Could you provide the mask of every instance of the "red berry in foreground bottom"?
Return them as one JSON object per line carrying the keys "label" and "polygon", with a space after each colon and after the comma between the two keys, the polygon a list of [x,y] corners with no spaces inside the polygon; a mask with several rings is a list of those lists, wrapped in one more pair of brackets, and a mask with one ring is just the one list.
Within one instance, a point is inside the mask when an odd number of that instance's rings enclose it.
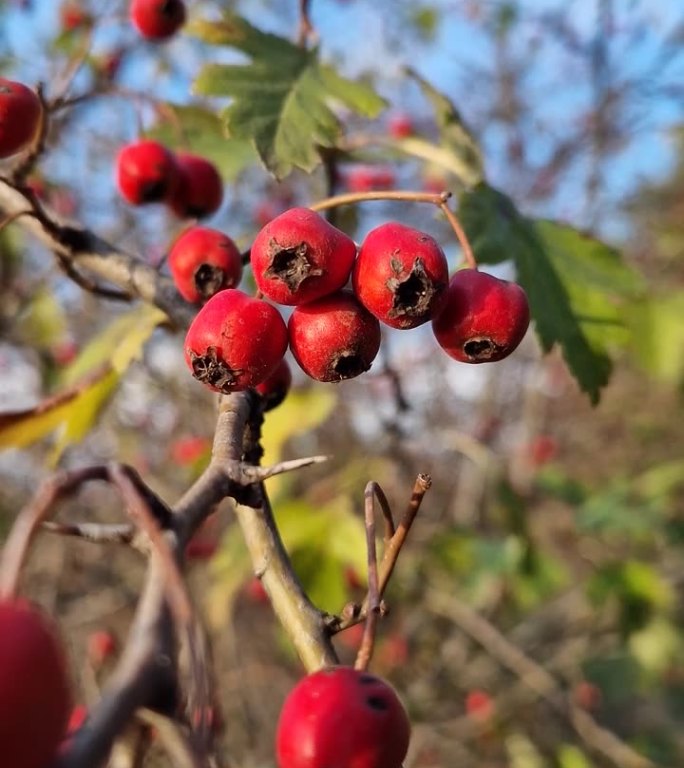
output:
{"label": "red berry in foreground bottom", "polygon": [[21,83],[0,77],[0,158],[5,158],[14,154],[30,143],[36,133],[42,109],[40,101],[36,93]]}
{"label": "red berry in foreground bottom", "polygon": [[511,354],[523,339],[529,325],[530,316],[527,298],[523,289],[518,285],[472,269],[464,269],[457,272],[450,281],[444,302],[439,312],[433,320],[433,330],[437,341],[449,356],[461,362],[474,363],[492,362],[500,360]]}
{"label": "red berry in foreground bottom", "polygon": [[287,329],[277,309],[263,300],[253,298],[236,289],[226,289],[213,296],[199,311],[188,330],[185,341],[185,358],[193,376],[214,391],[226,393],[243,390],[258,385],[273,372],[284,356],[288,344]]}
{"label": "red berry in foreground bottom", "polygon": [[384,323],[394,328],[407,329],[416,327],[428,321],[438,307],[443,293],[448,283],[448,266],[446,257],[441,247],[430,235],[397,222],[387,222],[368,233],[361,246],[353,272],[353,286],[357,297],[364,306]]}
{"label": "red berry in foreground bottom", "polygon": [[356,254],[356,247],[352,239],[329,223],[317,213],[309,209],[299,207],[289,209],[272,220],[259,232],[252,245],[250,257],[256,283],[260,291],[273,301],[287,305],[297,305],[317,299],[341,289],[348,280]]}
{"label": "red berry in foreground bottom", "polygon": [[379,350],[381,338],[379,321],[361,305],[350,291],[344,290],[318,300],[296,307],[290,318],[288,326],[291,350],[298,364],[311,378],[324,382],[332,382],[352,378],[368,370]]}
{"label": "red berry in foreground bottom", "polygon": [[71,709],[71,698],[66,661],[54,627],[47,616],[23,600],[0,601],[0,754],[2,765],[14,768],[45,768],[54,756],[66,731]]}
{"label": "red berry in foreground bottom", "polygon": [[370,674],[347,667],[332,667],[307,675],[288,695],[280,715],[276,736],[277,759],[279,768],[399,768],[408,750],[410,734],[410,724],[405,710],[393,689],[384,681]]}
{"label": "red berry in foreground bottom", "polygon": [[213,163],[200,156],[188,153],[177,153],[176,160],[179,170],[179,183],[169,202],[173,211],[181,218],[203,218],[215,212],[221,205],[223,198],[223,184],[219,173]]}
{"label": "red berry in foreground bottom", "polygon": [[266,412],[276,407],[282,403],[290,389],[292,382],[292,375],[290,367],[287,361],[283,359],[272,373],[263,381],[255,387],[257,393],[261,396],[263,411]]}
{"label": "red berry in foreground bottom", "polygon": [[178,182],[178,168],[173,154],[160,143],[150,140],[141,140],[126,145],[119,151],[116,161],[116,174],[119,191],[125,200],[133,205],[137,205],[162,201],[176,189]]}
{"label": "red berry in foreground bottom", "polygon": [[206,300],[221,290],[235,286],[239,283],[242,275],[242,262],[240,253],[234,242],[226,235],[219,231],[205,227],[195,226],[185,231],[173,244],[168,257],[169,267],[179,293],[188,301],[194,303]]}
{"label": "red berry in foreground bottom", "polygon": [[132,0],[130,7],[130,19],[141,35],[150,40],[163,40],[172,37],[185,21],[186,12],[183,0]]}

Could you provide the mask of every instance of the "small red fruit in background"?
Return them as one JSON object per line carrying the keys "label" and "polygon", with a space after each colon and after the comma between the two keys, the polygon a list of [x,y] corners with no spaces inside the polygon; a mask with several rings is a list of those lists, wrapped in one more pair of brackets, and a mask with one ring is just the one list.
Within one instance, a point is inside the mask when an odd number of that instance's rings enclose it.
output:
{"label": "small red fruit in background", "polygon": [[309,209],[300,207],[289,209],[272,220],[258,233],[252,245],[250,258],[256,283],[260,291],[267,297],[280,304],[295,305],[321,298],[343,287],[349,277],[356,254],[356,247],[352,239],[329,223],[317,213]]}
{"label": "small red fruit in background", "polygon": [[81,727],[88,717],[88,710],[86,706],[82,704],[77,704],[71,712],[68,723],[66,737],[70,736]]}
{"label": "small red fruit in background", "polygon": [[177,153],[176,160],[179,171],[179,183],[169,201],[172,210],[181,218],[205,218],[218,210],[223,200],[223,183],[220,175],[215,165],[203,157],[189,153]]}
{"label": "small red fruit in background", "polygon": [[179,171],[173,153],[161,144],[152,140],[141,140],[126,145],[119,151],[116,161],[116,177],[119,190],[124,199],[131,204],[138,205],[162,201],[172,194],[179,182]]}
{"label": "small red fruit in background", "polygon": [[42,110],[40,100],[35,92],[21,83],[0,77],[0,158],[11,156],[27,146],[33,139],[38,128]]}
{"label": "small red fruit in background", "polygon": [[252,603],[264,605],[270,603],[270,600],[261,580],[258,577],[254,576],[245,584],[244,591],[245,595]]}
{"label": "small red fruit in background", "polygon": [[483,724],[491,721],[494,714],[494,703],[490,695],[486,692],[478,689],[475,689],[468,692],[466,696],[465,705],[466,714],[474,721]]}
{"label": "small red fruit in background", "polygon": [[208,458],[211,450],[212,443],[208,438],[196,436],[181,436],[171,444],[170,455],[173,462],[180,466],[184,466],[191,465],[203,458]]}
{"label": "small red fruit in background", "polygon": [[377,190],[385,190],[393,188],[396,184],[396,176],[392,169],[388,168],[373,166],[360,165],[349,169],[343,175],[343,181],[346,188],[351,192],[362,193]]}
{"label": "small red fruit in background", "polygon": [[553,436],[541,434],[534,437],[531,441],[528,448],[530,460],[534,466],[541,466],[551,461],[558,454],[558,442]]}
{"label": "small red fruit in background", "polygon": [[359,301],[380,320],[391,327],[405,329],[417,327],[431,319],[448,284],[448,266],[445,254],[437,242],[430,235],[397,222],[387,222],[371,231],[362,243],[353,271],[353,287]]}
{"label": "small red fruit in background", "polygon": [[409,116],[403,113],[399,113],[392,116],[390,119],[388,128],[390,136],[396,139],[406,138],[414,134],[414,129],[413,122]]}
{"label": "small red fruit in background", "polygon": [[410,734],[410,724],[405,710],[394,691],[385,681],[366,672],[347,667],[331,667],[314,672],[301,680],[286,698],[277,726],[276,743],[278,768],[378,768],[400,768],[408,749]]}
{"label": "small red fruit in background", "polygon": [[184,23],[186,18],[186,9],[182,0],[132,0],[130,7],[130,20],[142,36],[150,40],[164,40],[173,36]]}
{"label": "small red fruit in background", "polygon": [[344,290],[310,303],[298,306],[291,315],[288,326],[291,350],[298,364],[311,378],[324,382],[333,382],[355,377],[369,369],[379,350],[381,339],[379,321],[365,309],[350,291]]}
{"label": "small red fruit in background", "polygon": [[106,630],[97,630],[89,635],[87,642],[87,652],[90,663],[95,669],[98,669],[117,652],[118,644],[116,639],[110,631]]}
{"label": "small red fruit in background", "polygon": [[292,382],[292,375],[290,366],[284,358],[272,373],[263,381],[255,387],[256,392],[261,396],[263,411],[266,412],[276,407],[282,403],[290,389]]}
{"label": "small red fruit in background", "polygon": [[60,21],[62,30],[69,32],[88,25],[91,21],[90,16],[86,13],[81,4],[72,0],[66,0],[60,7]]}
{"label": "small red fruit in background", "polygon": [[601,706],[603,698],[602,692],[600,688],[594,684],[586,680],[582,680],[575,685],[572,692],[572,697],[577,706],[588,711],[597,711]]}
{"label": "small red fruit in background", "polygon": [[168,258],[170,270],[179,293],[188,301],[194,303],[206,300],[221,290],[236,286],[240,281],[242,274],[242,262],[240,253],[233,240],[220,231],[206,227],[194,226],[185,231],[173,244]]}
{"label": "small red fruit in background", "polygon": [[448,355],[458,361],[470,363],[494,362],[503,359],[512,353],[523,339],[529,325],[530,315],[526,294],[520,286],[473,269],[463,269],[455,273],[448,286],[443,304],[433,320],[433,331],[438,342]]}
{"label": "small red fruit in background", "polygon": [[210,299],[199,311],[188,330],[185,341],[185,358],[193,376],[214,391],[227,393],[257,386],[273,372],[284,356],[288,342],[286,326],[277,309],[266,302],[249,296],[233,288],[221,291]]}
{"label": "small red fruit in background", "polygon": [[3,600],[0,604],[0,753],[2,764],[12,768],[43,768],[51,762],[66,731],[71,709],[71,696],[66,660],[55,628],[45,613],[22,600]]}

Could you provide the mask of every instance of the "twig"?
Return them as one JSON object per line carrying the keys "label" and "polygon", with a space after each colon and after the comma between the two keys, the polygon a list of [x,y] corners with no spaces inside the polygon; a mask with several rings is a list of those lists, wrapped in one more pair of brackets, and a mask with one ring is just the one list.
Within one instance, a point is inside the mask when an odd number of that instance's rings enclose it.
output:
{"label": "twig", "polygon": [[51,533],[59,535],[80,538],[93,543],[108,543],[130,544],[134,538],[135,528],[128,524],[69,523],[47,521],[42,523],[43,529]]}
{"label": "twig", "polygon": [[[375,536],[375,520],[374,499],[382,497],[388,503],[379,485],[374,482],[368,482],[364,494],[364,519],[365,523],[368,566],[368,609],[361,643],[354,664],[355,669],[365,671],[368,667],[374,648],[377,620],[380,608],[377,555]],[[384,520],[392,520],[388,504]]]}

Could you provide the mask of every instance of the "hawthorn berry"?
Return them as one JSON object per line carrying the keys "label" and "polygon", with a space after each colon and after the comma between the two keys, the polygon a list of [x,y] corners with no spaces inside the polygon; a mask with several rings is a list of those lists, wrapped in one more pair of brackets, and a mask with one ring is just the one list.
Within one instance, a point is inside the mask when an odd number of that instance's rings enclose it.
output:
{"label": "hawthorn berry", "polygon": [[296,207],[287,210],[273,219],[262,228],[253,242],[250,258],[256,283],[260,291],[273,301],[287,305],[296,305],[315,300],[332,293],[343,287],[349,277],[356,254],[356,247],[352,239],[329,223],[317,213],[307,208]]}
{"label": "hawthorn berry", "polygon": [[88,658],[93,668],[98,669],[117,652],[117,641],[113,634],[107,630],[97,630],[90,634],[87,641],[87,650]]}
{"label": "hawthorn berry", "polygon": [[223,183],[220,175],[215,165],[203,157],[189,153],[177,153],[176,160],[179,171],[179,183],[169,200],[172,210],[181,218],[203,218],[212,214],[220,207],[223,199]]}
{"label": "hawthorn berry", "polygon": [[396,139],[406,138],[414,134],[414,127],[413,122],[410,116],[404,113],[397,113],[390,118],[389,125],[388,127],[390,136]]}
{"label": "hawthorn berry", "polygon": [[394,172],[391,168],[373,166],[369,165],[358,165],[348,170],[343,176],[343,181],[347,189],[351,192],[362,193],[377,190],[388,189],[396,186],[396,176]]}
{"label": "hawthorn berry", "polygon": [[216,294],[199,311],[188,330],[185,341],[185,360],[194,377],[214,391],[225,393],[243,390],[258,385],[274,371],[284,356],[288,344],[287,328],[277,309],[265,301],[251,297],[236,289],[229,288]]}
{"label": "hawthorn berry", "polygon": [[228,236],[217,230],[199,226],[193,226],[185,231],[174,243],[169,253],[168,261],[170,270],[179,293],[188,301],[194,303],[205,301],[220,290],[236,286],[240,281],[242,274],[242,262],[240,253],[236,245]]}
{"label": "hawthorn berry", "polygon": [[297,306],[290,317],[288,325],[291,350],[298,364],[311,378],[324,382],[333,382],[356,377],[369,369],[379,350],[381,337],[379,321],[361,305],[351,291],[343,290],[313,302]]}
{"label": "hawthorn berry", "polygon": [[165,40],[173,36],[184,23],[186,18],[186,9],[182,0],[132,0],[130,7],[130,18],[132,23],[138,30],[142,36],[150,40]]}
{"label": "hawthorn berry", "polygon": [[264,412],[271,410],[282,403],[290,389],[292,382],[292,375],[290,367],[287,361],[283,358],[273,372],[263,381],[255,387],[256,392],[260,395]]}
{"label": "hawthorn berry", "polygon": [[132,205],[137,205],[163,201],[177,188],[179,181],[179,171],[173,153],[161,144],[152,140],[140,140],[126,145],[119,151],[116,161],[116,175],[118,188],[123,198]]}
{"label": "hawthorn berry", "polygon": [[366,672],[347,667],[331,667],[314,672],[301,680],[289,694],[281,711],[276,734],[276,754],[279,768],[400,768],[408,749],[410,734],[410,725],[406,711],[392,688],[383,680]]}
{"label": "hawthorn berry", "polygon": [[32,90],[21,83],[0,77],[0,158],[9,157],[27,146],[35,136],[40,120],[42,108],[38,95]]}
{"label": "hawthorn berry", "polygon": [[494,362],[503,359],[512,353],[523,339],[529,325],[530,315],[526,294],[519,285],[473,269],[462,269],[453,276],[448,286],[442,307],[432,321],[433,331],[438,342],[448,355],[458,361],[470,363]]}
{"label": "hawthorn berry", "polygon": [[69,32],[88,25],[91,20],[89,16],[79,2],[72,0],[66,0],[60,7],[60,21],[62,30]]}
{"label": "hawthorn berry", "polygon": [[362,243],[352,276],[354,290],[359,301],[380,320],[391,327],[403,329],[413,328],[426,322],[433,316],[449,280],[447,259],[441,247],[430,235],[397,222],[387,222],[371,231]]}
{"label": "hawthorn berry", "polygon": [[51,762],[66,731],[72,706],[66,660],[55,628],[45,614],[25,601],[16,599],[0,601],[0,729],[0,753],[3,765],[14,768],[43,768]]}

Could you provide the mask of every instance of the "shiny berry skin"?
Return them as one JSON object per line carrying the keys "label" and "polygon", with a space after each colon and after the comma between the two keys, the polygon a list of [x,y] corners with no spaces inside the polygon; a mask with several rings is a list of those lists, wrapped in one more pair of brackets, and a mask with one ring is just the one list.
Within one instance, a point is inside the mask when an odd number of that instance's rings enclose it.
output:
{"label": "shiny berry skin", "polygon": [[448,266],[445,254],[439,245],[430,235],[397,222],[388,222],[372,230],[362,243],[352,276],[354,290],[361,303],[382,322],[394,328],[407,329],[416,327],[431,319],[448,284]]}
{"label": "shiny berry skin", "polygon": [[0,750],[2,764],[14,768],[43,768],[50,764],[66,731],[72,705],[66,660],[54,626],[46,614],[22,600],[2,600],[0,604]]}
{"label": "shiny berry skin", "polygon": [[253,298],[238,290],[232,288],[221,291],[211,298],[198,312],[187,333],[185,343],[185,354],[186,362],[194,377],[214,391],[226,393],[243,390],[258,385],[274,371],[284,356],[288,344],[287,329],[277,309],[263,300]]}
{"label": "shiny berry skin", "polygon": [[205,301],[221,290],[236,286],[240,281],[242,274],[242,262],[240,253],[236,245],[228,236],[217,230],[199,226],[195,226],[186,230],[174,243],[169,253],[168,261],[170,270],[179,293],[189,302],[194,303]]}
{"label": "shiny berry skin", "polygon": [[0,78],[0,158],[11,156],[27,146],[35,136],[40,120],[42,108],[39,98],[35,92],[21,83],[2,78]]}
{"label": "shiny berry skin", "polygon": [[433,331],[438,342],[448,355],[458,361],[470,363],[494,362],[503,359],[512,353],[523,339],[529,325],[530,315],[526,294],[519,285],[473,269],[463,269],[455,273],[450,281],[442,307],[433,320]]}
{"label": "shiny berry skin", "polygon": [[343,290],[313,302],[296,307],[290,318],[288,326],[291,350],[299,366],[313,379],[324,382],[334,382],[355,377],[368,370],[379,350],[381,338],[379,321],[359,303],[351,291]]}
{"label": "shiny berry skin", "polygon": [[332,293],[343,287],[348,280],[356,254],[356,247],[352,239],[329,223],[317,213],[309,209],[299,207],[289,209],[270,221],[258,234],[253,243],[250,257],[255,280],[260,291],[273,301],[286,305],[296,305],[315,300]]}
{"label": "shiny berry skin", "polygon": [[276,734],[276,753],[279,768],[400,768],[408,749],[410,734],[410,724],[405,710],[394,691],[386,682],[366,672],[347,667],[331,667],[314,672],[301,680],[289,694],[281,711]]}
{"label": "shiny berry skin", "polygon": [[172,210],[181,218],[204,218],[216,212],[221,205],[223,198],[223,183],[219,173],[214,164],[200,156],[189,153],[178,153],[176,159],[179,170],[180,182],[169,201]]}
{"label": "shiny berry skin", "polygon": [[290,390],[292,382],[292,375],[290,367],[287,361],[283,358],[272,373],[263,381],[255,387],[256,392],[259,394],[262,400],[262,407],[264,412],[271,410],[282,403]]}
{"label": "shiny berry skin", "polygon": [[144,38],[157,41],[165,40],[173,36],[184,23],[186,18],[186,9],[182,0],[132,0],[130,7],[130,20]]}
{"label": "shiny berry skin", "polygon": [[179,182],[179,173],[174,154],[161,144],[152,140],[141,140],[125,145],[119,152],[116,159],[116,177],[119,190],[123,198],[132,205],[139,205],[161,201],[168,197],[176,188]]}

